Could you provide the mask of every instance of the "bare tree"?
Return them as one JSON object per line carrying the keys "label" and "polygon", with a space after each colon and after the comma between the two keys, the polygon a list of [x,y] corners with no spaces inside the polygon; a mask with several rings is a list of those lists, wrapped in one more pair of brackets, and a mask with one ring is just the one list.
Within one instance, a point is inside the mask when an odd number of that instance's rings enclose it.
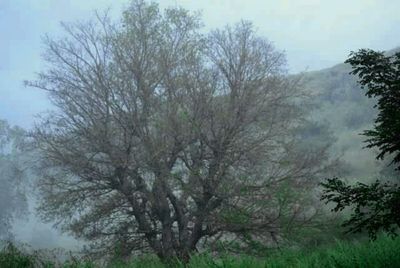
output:
{"label": "bare tree", "polygon": [[309,206],[301,206],[304,193],[312,191],[316,175],[323,171],[322,165],[327,160],[324,148],[301,147],[296,130],[304,121],[304,92],[286,74],[284,56],[266,40],[256,35],[251,24],[245,22],[206,34],[202,34],[200,18],[180,8],[159,11],[157,5],[138,0],[134,2],[124,11],[121,23],[113,23],[105,16],[97,16],[96,21],[63,26],[69,36],[60,40],[46,39],[47,50],[45,56],[50,68],[39,75],[39,80],[27,84],[46,90],[57,109],[37,126],[33,134],[42,157],[40,188],[43,195],[41,213],[45,219],[54,220],[67,231],[92,242],[92,248],[104,252],[112,250],[118,242],[122,246],[121,254],[128,256],[136,251],[151,250],[164,260],[175,256],[186,261],[197,247],[217,238],[245,240],[248,235],[269,235],[275,238],[283,224],[306,224],[315,213]]}

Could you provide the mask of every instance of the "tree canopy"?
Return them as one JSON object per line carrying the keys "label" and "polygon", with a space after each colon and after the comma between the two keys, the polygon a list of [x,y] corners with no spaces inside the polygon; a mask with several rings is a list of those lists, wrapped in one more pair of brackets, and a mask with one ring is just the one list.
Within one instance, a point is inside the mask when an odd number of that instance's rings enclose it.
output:
{"label": "tree canopy", "polygon": [[[367,137],[366,143],[368,148],[376,147],[379,151],[377,158],[382,159],[389,156],[392,160],[392,164],[399,168],[400,156],[400,52],[388,56],[381,52],[366,49],[362,49],[357,52],[352,52],[347,62],[353,67],[351,74],[359,76],[361,86],[366,89],[366,96],[376,98],[377,102],[375,106],[378,110],[378,115],[373,129],[364,131],[363,135]],[[378,181],[370,185],[361,183],[351,186],[336,178],[330,179],[321,185],[325,188],[322,199],[327,201],[336,203],[334,210],[339,211],[349,207],[353,208],[351,217],[343,225],[350,227],[349,232],[360,232],[366,229],[372,238],[376,238],[377,233],[382,230],[395,235],[400,224],[400,187],[396,184]]]}
{"label": "tree canopy", "polygon": [[176,258],[187,260],[192,252],[220,241],[236,241],[241,248],[255,239],[278,241],[284,239],[284,231],[309,224],[319,211],[312,202],[312,192],[317,183],[317,178],[326,171],[330,163],[326,143],[319,146],[302,146],[298,129],[306,120],[306,92],[299,87],[298,81],[287,77],[284,55],[273,47],[269,41],[257,35],[251,23],[243,22],[207,33],[202,32],[200,18],[181,8],[173,8],[160,11],[157,5],[138,0],[132,2],[124,12],[120,22],[113,22],[106,16],[97,16],[95,20],[83,23],[64,25],[66,37],[59,39],[47,38],[45,58],[50,67],[40,74],[37,80],[27,84],[47,91],[56,109],[39,124],[33,133],[35,144],[41,154],[39,186],[43,197],[40,211],[44,219],[57,222],[63,229],[91,242],[91,251],[99,253],[115,252],[115,245],[121,245],[120,254],[127,257],[136,252],[153,251],[162,259]]}
{"label": "tree canopy", "polygon": [[375,106],[378,110],[378,115],[375,121],[374,129],[370,130],[366,130],[363,134],[367,137],[368,148],[375,147],[379,149],[378,159],[383,159],[385,155],[393,156],[393,162],[396,166],[400,161],[400,141],[399,137],[400,131],[400,51],[391,56],[387,56],[382,52],[376,52],[372,50],[363,49],[355,53],[351,53],[349,59],[345,62],[350,64],[353,69],[351,74],[359,76],[359,82],[363,88],[367,88],[366,96],[376,98],[377,102]]}

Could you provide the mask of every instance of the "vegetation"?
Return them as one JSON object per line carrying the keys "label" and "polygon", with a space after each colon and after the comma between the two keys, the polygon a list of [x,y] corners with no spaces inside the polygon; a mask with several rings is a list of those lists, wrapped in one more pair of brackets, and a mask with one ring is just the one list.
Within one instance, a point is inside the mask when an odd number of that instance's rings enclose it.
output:
{"label": "vegetation", "polygon": [[[396,53],[392,56],[385,56],[383,52],[378,52],[363,49],[356,53],[352,53],[346,62],[351,64],[353,69],[351,73],[359,76],[361,86],[367,88],[366,96],[378,98],[376,106],[379,112],[375,122],[374,129],[365,131],[363,135],[369,137],[366,141],[368,148],[378,147],[379,153],[376,159],[383,159],[387,154],[394,158],[391,163],[398,169],[400,165],[400,145],[399,141],[400,131],[400,53]],[[349,232],[360,232],[366,229],[372,238],[376,238],[376,233],[382,230],[396,236],[400,222],[400,188],[397,184],[393,184],[377,181],[370,185],[361,183],[351,186],[336,178],[323,183],[324,191],[322,199],[336,204],[334,211],[340,211],[348,207],[352,207],[352,216],[343,224],[350,227]]]}
{"label": "vegetation", "polygon": [[43,203],[39,209],[44,219],[57,222],[63,229],[92,244],[88,251],[99,256],[110,254],[116,246],[124,258],[138,252],[153,252],[163,260],[178,259],[187,261],[194,252],[212,247],[219,241],[235,241],[236,250],[246,250],[255,244],[275,247],[289,240],[293,230],[316,226],[314,221],[322,212],[316,204],[315,191],[319,177],[326,175],[332,164],[327,153],[329,142],[314,144],[301,135],[302,128],[309,123],[306,110],[308,97],[297,81],[286,74],[284,56],[265,39],[257,35],[249,22],[243,22],[207,33],[201,33],[199,18],[185,10],[176,8],[159,11],[158,5],[136,0],[124,11],[121,23],[113,23],[105,16],[84,24],[65,25],[66,37],[60,40],[47,39],[45,56],[50,68],[40,74],[38,80],[27,84],[47,91],[57,110],[43,120],[32,134],[41,159],[39,186]]}
{"label": "vegetation", "polygon": [[[317,268],[322,267],[332,268],[336,267],[346,268],[361,267],[365,268],[394,267],[399,267],[400,263],[400,240],[386,237],[381,237],[373,242],[368,241],[360,242],[343,242],[337,241],[329,246],[308,251],[302,250],[300,251],[288,250],[272,253],[267,257],[258,258],[245,255],[226,255],[221,257],[217,257],[207,254],[197,255],[193,256],[188,264],[178,263],[173,267],[214,268],[255,268],[260,267],[264,268],[313,267]],[[9,245],[0,252],[0,267],[5,268],[57,267],[70,268],[91,268],[98,267],[100,264],[89,261],[74,259],[62,263],[47,260],[38,253],[34,254],[30,254],[18,249],[13,246]],[[137,259],[125,261],[117,260],[104,266],[114,268],[140,268],[138,267],[158,268],[167,267],[156,257],[149,256],[141,256]]]}
{"label": "vegetation", "polygon": [[356,53],[351,53],[349,58],[346,62],[352,66],[353,70],[351,74],[360,76],[360,83],[362,87],[367,89],[366,95],[370,98],[375,97],[377,101],[376,107],[379,113],[375,121],[374,129],[365,131],[363,135],[369,138],[366,141],[368,148],[377,147],[379,150],[378,159],[382,159],[388,154],[394,157],[392,163],[399,166],[400,160],[400,142],[398,138],[400,131],[400,55],[400,51],[391,56],[385,56],[383,52],[376,52],[372,50],[363,49]]}
{"label": "vegetation", "polygon": [[[368,148],[380,149],[377,159],[393,163],[380,172],[397,180],[400,167],[400,52],[392,55],[365,49],[351,54],[346,63],[325,70],[297,75],[287,75],[284,54],[256,32],[250,22],[242,21],[234,25],[206,32],[198,15],[178,7],[160,10],[157,4],[139,0],[133,0],[123,11],[120,21],[112,21],[105,12],[86,22],[63,24],[64,36],[44,38],[46,67],[34,81],[27,81],[26,85],[46,91],[56,109],[42,116],[28,136],[22,129],[0,122],[0,239],[12,239],[11,232],[13,220],[27,211],[25,190],[34,171],[40,202],[39,213],[43,220],[55,224],[62,231],[74,236],[85,245],[79,255],[58,256],[55,250],[37,250],[7,242],[0,251],[0,267],[216,267],[400,267],[400,238],[396,238],[400,221],[400,186],[382,179],[367,185],[364,175],[373,177],[376,170],[354,154],[361,143],[347,137],[369,127],[376,113],[374,129],[364,131]],[[321,200],[334,204],[333,211],[351,211],[349,218],[343,220],[342,214],[331,213]],[[363,178],[363,182],[345,183],[349,176]],[[335,176],[342,178],[329,179],[321,184],[321,178]],[[366,99],[359,87],[367,89]],[[365,230],[373,240],[367,242]],[[353,163],[361,163],[357,170]],[[349,231],[342,233],[342,225]]]}

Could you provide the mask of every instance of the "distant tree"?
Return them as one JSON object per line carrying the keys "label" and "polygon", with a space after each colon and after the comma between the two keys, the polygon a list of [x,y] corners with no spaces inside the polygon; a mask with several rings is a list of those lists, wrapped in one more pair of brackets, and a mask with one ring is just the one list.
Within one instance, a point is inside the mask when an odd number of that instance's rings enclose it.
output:
{"label": "distant tree", "polygon": [[[366,143],[368,148],[379,148],[377,159],[383,159],[387,155],[393,158],[391,163],[399,170],[400,158],[400,52],[388,57],[382,52],[376,52],[372,50],[362,49],[360,51],[351,53],[347,61],[353,68],[351,74],[359,75],[361,87],[367,89],[366,96],[376,98],[377,102],[376,106],[378,113],[373,130],[367,130],[363,133],[367,138]],[[348,185],[336,177],[322,184],[324,188],[323,200],[336,203],[335,211],[340,211],[348,207],[353,208],[351,218],[343,224],[350,227],[349,232],[358,232],[367,230],[371,237],[375,238],[378,231],[382,230],[394,235],[400,225],[400,187],[396,184],[385,183],[378,181],[370,185],[359,183],[353,186]]]}
{"label": "distant tree", "polygon": [[11,239],[12,237],[11,229],[13,220],[27,211],[27,207],[24,188],[24,184],[26,181],[24,179],[26,174],[22,159],[22,153],[19,147],[24,139],[25,135],[24,131],[18,127],[10,127],[6,121],[0,119],[0,239]]}
{"label": "distant tree", "polygon": [[55,220],[66,231],[92,242],[90,250],[103,254],[117,251],[126,257],[135,252],[151,250],[164,260],[175,258],[186,260],[200,247],[219,241],[236,241],[240,246],[259,238],[281,239],[283,229],[309,225],[317,212],[310,198],[318,177],[324,172],[328,162],[327,145],[317,147],[300,145],[302,138],[296,130],[305,122],[306,95],[297,82],[286,77],[284,56],[266,40],[256,35],[250,23],[245,22],[206,34],[201,33],[199,18],[178,7],[160,12],[156,4],[149,4],[143,1],[133,1],[123,14],[121,23],[111,23],[107,17],[98,16],[96,22],[63,26],[69,36],[60,40],[47,39],[45,58],[49,64],[49,69],[39,75],[39,80],[27,84],[46,90],[57,109],[35,129],[33,136],[42,157],[40,188],[43,198],[40,210],[44,218],[50,221]]}

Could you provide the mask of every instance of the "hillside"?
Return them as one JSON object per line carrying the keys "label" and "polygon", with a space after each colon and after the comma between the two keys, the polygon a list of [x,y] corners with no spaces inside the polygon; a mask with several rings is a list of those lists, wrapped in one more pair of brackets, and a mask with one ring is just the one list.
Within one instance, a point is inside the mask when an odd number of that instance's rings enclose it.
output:
{"label": "hillside", "polygon": [[305,87],[315,95],[315,101],[317,108],[312,116],[318,122],[325,125],[328,124],[331,131],[336,140],[333,147],[333,153],[341,157],[344,162],[346,167],[345,174],[349,177],[355,178],[372,179],[377,176],[379,172],[385,165],[375,160],[375,154],[374,150],[368,149],[363,149],[363,143],[364,137],[359,134],[372,126],[376,112],[373,108],[374,100],[366,97],[364,92],[357,83],[357,78],[349,74],[350,70],[349,66],[345,64],[339,64],[329,68],[311,72],[304,73],[302,79]]}
{"label": "hillside", "polygon": [[[374,99],[370,99],[365,96],[365,90],[361,89],[357,82],[357,77],[349,74],[351,70],[349,65],[342,63],[329,68],[301,74],[304,86],[315,95],[315,103],[318,107],[313,114],[314,119],[322,124],[328,124],[332,133],[336,140],[333,149],[333,153],[340,156],[345,163],[346,167],[344,171],[347,177],[354,179],[366,181],[374,180],[378,178],[389,178],[393,171],[387,165],[390,161],[383,162],[375,160],[376,152],[374,149],[366,149],[364,141],[365,137],[361,135],[362,132],[372,127],[376,112],[374,108]],[[400,51],[400,47],[385,52],[389,55],[393,54],[398,51]]]}

